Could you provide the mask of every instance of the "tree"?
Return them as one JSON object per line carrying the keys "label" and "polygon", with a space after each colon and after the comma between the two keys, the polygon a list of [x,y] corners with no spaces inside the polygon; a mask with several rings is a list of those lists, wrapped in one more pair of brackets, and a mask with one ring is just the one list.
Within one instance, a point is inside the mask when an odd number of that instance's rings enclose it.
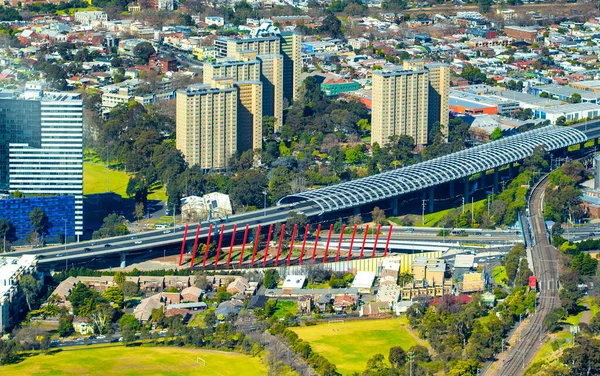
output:
{"label": "tree", "polygon": [[19,281],[19,286],[23,291],[25,295],[29,311],[31,311],[31,306],[33,302],[34,302],[38,295],[41,290],[42,285],[40,281],[34,278],[31,274],[24,275]]}
{"label": "tree", "polygon": [[2,241],[5,239],[8,241],[12,241],[16,239],[15,228],[13,224],[11,223],[9,219],[4,218],[0,218],[0,238]]}
{"label": "tree", "polygon": [[535,147],[531,155],[527,157],[523,160],[523,164],[525,168],[529,169],[531,171],[539,171],[547,169],[549,165],[547,161],[547,152],[545,146],[541,145]]}
{"label": "tree", "polygon": [[490,136],[490,139],[494,141],[499,139],[502,138],[503,134],[501,129],[500,127],[496,127],[493,131]]}
{"label": "tree", "polygon": [[228,292],[226,286],[220,286],[217,290],[216,299],[218,303],[221,303],[222,302],[230,299],[232,295]]}
{"label": "tree", "polygon": [[292,227],[295,225],[300,229],[304,228],[308,222],[308,217],[304,214],[300,214],[294,211],[292,211],[288,213],[288,217],[286,221],[288,227]]}
{"label": "tree", "polygon": [[119,286],[123,286],[126,280],[126,274],[123,272],[119,271],[114,274],[113,281]]}
{"label": "tree", "polygon": [[460,360],[454,364],[451,369],[447,374],[449,376],[474,376],[478,374],[479,369],[481,365],[480,363],[474,360]]}
{"label": "tree", "polygon": [[96,291],[91,289],[82,283],[78,282],[67,299],[71,302],[74,314],[80,316],[87,316],[91,314],[96,308],[97,303],[100,302],[99,295]]}
{"label": "tree", "polygon": [[59,336],[64,338],[69,336],[74,333],[73,322],[73,315],[61,315],[59,319],[58,331],[59,335]]}
{"label": "tree", "polygon": [[114,314],[114,309],[109,305],[104,303],[97,306],[93,313],[89,317],[94,327],[94,331],[100,334],[104,334],[108,331],[110,323]]}
{"label": "tree", "polygon": [[36,207],[29,213],[30,222],[35,231],[38,235],[42,237],[48,233],[48,229],[52,226],[51,225],[48,218],[45,212],[42,208]]}
{"label": "tree", "polygon": [[561,116],[556,119],[555,124],[557,126],[564,126],[566,121],[566,118],[563,116]]}
{"label": "tree", "polygon": [[322,22],[320,29],[321,32],[327,34],[333,38],[339,38],[343,37],[343,34],[341,26],[341,21],[333,13],[329,13]]}
{"label": "tree", "polygon": [[204,318],[204,322],[207,328],[213,328],[217,321],[217,318],[214,310],[210,309],[211,310],[208,310]]}
{"label": "tree", "polygon": [[373,222],[376,224],[381,225],[385,223],[386,221],[385,211],[377,206],[376,206],[371,213]]}
{"label": "tree", "polygon": [[571,103],[575,104],[576,103],[580,103],[582,102],[582,98],[580,94],[578,93],[573,93],[570,98]]}
{"label": "tree", "polygon": [[124,296],[123,292],[120,287],[114,286],[110,286],[112,287],[108,287],[105,291],[103,291],[101,295],[108,301],[114,303],[117,307],[121,307],[123,304],[124,300]]}
{"label": "tree", "polygon": [[277,271],[270,269],[265,271],[264,276],[263,284],[267,289],[274,288],[277,286],[278,281],[280,277]]}
{"label": "tree", "polygon": [[133,213],[136,218],[138,219],[138,222],[144,215],[144,204],[141,202],[137,202],[135,205],[134,213]]}
{"label": "tree", "polygon": [[584,336],[580,336],[575,339],[576,346],[566,348],[563,353],[560,359],[566,365],[571,368],[571,374],[580,375],[596,375],[600,374],[600,340]]}
{"label": "tree", "polygon": [[209,286],[209,282],[205,273],[201,271],[195,273],[195,286],[203,290],[207,290]]}
{"label": "tree", "polygon": [[129,281],[125,281],[121,286],[121,288],[123,292],[124,297],[133,297],[138,296],[140,295],[140,291],[139,287],[135,282]]}
{"label": "tree", "polygon": [[112,213],[103,219],[103,223],[99,230],[95,231],[92,236],[93,239],[99,239],[109,237],[120,236],[129,234],[129,231],[125,223],[125,218],[114,213]]}
{"label": "tree", "polygon": [[392,367],[396,369],[399,369],[403,367],[407,360],[407,355],[405,351],[400,346],[396,346],[389,349],[389,361]]}
{"label": "tree", "polygon": [[127,329],[134,331],[139,329],[140,325],[139,321],[136,318],[133,314],[125,313],[119,320],[119,326],[122,332],[123,332]]}
{"label": "tree", "polygon": [[598,265],[598,260],[591,257],[590,254],[582,252],[574,256],[572,263],[571,268],[578,271],[582,275],[592,276],[596,274],[596,272]]}
{"label": "tree", "polygon": [[134,51],[134,55],[141,63],[146,64],[147,64],[150,56],[155,53],[155,50],[151,43],[147,42],[142,42],[135,46]]}

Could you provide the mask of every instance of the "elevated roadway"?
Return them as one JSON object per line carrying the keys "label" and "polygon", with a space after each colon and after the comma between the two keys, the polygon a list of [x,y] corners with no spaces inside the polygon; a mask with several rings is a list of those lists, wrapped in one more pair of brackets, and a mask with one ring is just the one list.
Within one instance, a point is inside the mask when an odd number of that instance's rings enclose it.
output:
{"label": "elevated roadway", "polygon": [[[349,209],[359,212],[361,207],[388,200],[395,209],[398,205],[398,197],[416,191],[429,191],[430,204],[433,203],[433,189],[443,184],[450,184],[449,190],[453,191],[454,182],[462,179],[465,183],[465,197],[471,193],[469,176],[492,169],[494,170],[494,187],[498,182],[498,169],[503,166],[517,162],[530,155],[535,147],[542,145],[549,151],[564,151],[570,145],[585,143],[588,139],[586,132],[593,134],[600,133],[600,123],[589,123],[582,130],[568,127],[544,127],[410,166],[360,179],[289,196],[281,200],[277,206],[246,213],[232,215],[226,220],[203,221],[200,225],[199,239],[206,239],[212,223],[211,236],[230,235],[236,225],[238,231],[244,231],[246,224],[250,230],[262,225],[264,235],[268,226],[285,222],[290,211],[294,211],[305,214],[312,222],[320,222],[323,215]],[[56,264],[78,260],[121,255],[123,264],[128,253],[141,252],[145,250],[172,248],[181,244],[183,236],[183,226],[172,229],[153,231],[137,234],[51,247],[33,249],[15,252],[17,254],[35,254],[39,256],[38,264]],[[191,225],[186,238],[189,245],[195,241],[196,225]]]}

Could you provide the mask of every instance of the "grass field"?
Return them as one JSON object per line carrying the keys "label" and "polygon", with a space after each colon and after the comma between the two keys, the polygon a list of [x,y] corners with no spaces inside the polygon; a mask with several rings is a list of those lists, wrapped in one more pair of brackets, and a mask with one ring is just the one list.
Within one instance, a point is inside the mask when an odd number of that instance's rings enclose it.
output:
{"label": "grass field", "polygon": [[[454,210],[454,207],[449,209],[443,210],[431,213],[425,214],[424,224],[422,220],[420,220],[413,225],[416,227],[441,227],[440,222],[446,217]],[[475,210],[476,211],[480,209],[486,205],[486,200],[480,200],[473,203]],[[393,222],[400,223],[401,219],[397,217],[388,218]],[[465,210],[471,210],[471,204],[465,204]],[[421,217],[419,214],[418,216],[419,220]]]}
{"label": "grass field", "polygon": [[278,301],[276,305],[276,309],[273,315],[275,317],[279,319],[279,318],[283,318],[289,313],[293,315],[297,315],[297,305],[296,301]]}
{"label": "grass field", "polygon": [[390,347],[399,346],[406,350],[415,345],[419,344],[427,346],[427,344],[416,337],[410,330],[406,319],[395,319],[349,321],[342,323],[321,324],[314,326],[291,328],[298,334],[300,338],[308,342],[316,352],[335,364],[342,375],[349,375],[355,372],[365,371],[367,360],[377,353],[381,353],[387,359]]}
{"label": "grass field", "polygon": [[504,286],[506,285],[507,276],[506,271],[504,266],[497,266],[493,268],[493,277],[494,279],[496,284]]}
{"label": "grass field", "polygon": [[[193,349],[169,347],[129,347],[118,346],[114,347],[80,347],[72,348],[49,355],[38,355],[27,358],[21,363],[2,367],[1,375],[5,376],[22,375],[172,375],[196,374],[209,376],[214,375],[231,376],[238,375],[261,376],[267,374],[267,370],[259,359],[236,353],[230,353]],[[197,356],[206,361],[206,366],[197,363]]]}
{"label": "grass field", "polygon": [[[107,192],[107,187],[106,183],[107,171],[106,167],[100,164],[89,162],[84,162],[84,194],[94,194]],[[128,197],[126,193],[129,177],[125,172],[108,169],[108,191],[113,192],[124,198]],[[152,187],[147,199],[153,200],[166,201],[167,198],[165,190],[160,184]]]}

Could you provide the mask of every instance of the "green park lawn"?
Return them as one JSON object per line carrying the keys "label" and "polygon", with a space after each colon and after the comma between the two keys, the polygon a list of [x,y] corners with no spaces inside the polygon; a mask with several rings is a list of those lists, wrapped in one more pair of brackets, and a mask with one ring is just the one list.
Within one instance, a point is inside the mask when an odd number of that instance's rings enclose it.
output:
{"label": "green park lawn", "polygon": [[392,319],[347,321],[343,323],[324,323],[313,326],[307,326],[291,328],[303,340],[309,342],[315,352],[323,356],[337,366],[338,371],[343,375],[349,375],[355,372],[361,372],[365,370],[368,359],[379,352],[387,359],[390,347],[401,346],[405,351],[417,344],[429,346],[422,341],[410,330],[406,319]]}
{"label": "green park lawn", "polygon": [[496,284],[499,285],[505,286],[506,284],[507,277],[506,270],[504,266],[497,266],[493,268],[493,277],[495,281]]}
{"label": "green park lawn", "polygon": [[[89,346],[69,348],[47,355],[37,355],[29,357],[18,364],[3,366],[0,373],[4,376],[23,375],[96,375],[184,375],[188,374],[232,376],[241,375],[258,376],[267,375],[267,370],[260,360],[243,354],[173,347],[125,347],[121,345],[110,347]],[[206,365],[197,362],[198,356],[206,361]]]}
{"label": "green park lawn", "polygon": [[285,318],[288,313],[295,316],[297,313],[297,302],[295,301],[277,301],[275,312],[274,312],[273,316],[278,319],[283,318]]}
{"label": "green park lawn", "polygon": [[[106,183],[107,173],[107,169],[103,165],[90,162],[84,162],[84,195],[108,192]],[[111,169],[108,170],[108,191],[113,192],[124,198],[128,197],[126,193],[129,177],[129,175],[124,172]],[[167,198],[165,190],[162,186],[158,185],[153,187],[148,196],[148,199],[153,200],[166,201]]]}

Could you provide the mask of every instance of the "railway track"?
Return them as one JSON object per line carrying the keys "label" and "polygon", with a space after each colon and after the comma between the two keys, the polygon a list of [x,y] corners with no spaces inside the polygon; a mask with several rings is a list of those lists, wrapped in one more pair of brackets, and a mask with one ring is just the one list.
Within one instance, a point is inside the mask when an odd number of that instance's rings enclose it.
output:
{"label": "railway track", "polygon": [[552,246],[546,229],[543,217],[543,208],[544,192],[549,182],[546,175],[534,188],[530,197],[529,204],[530,221],[535,241],[532,251],[532,257],[540,291],[536,309],[520,338],[508,352],[507,358],[494,375],[509,376],[522,375],[528,365],[539,349],[544,331],[543,324],[546,317],[550,311],[559,306],[558,291],[558,250]]}

